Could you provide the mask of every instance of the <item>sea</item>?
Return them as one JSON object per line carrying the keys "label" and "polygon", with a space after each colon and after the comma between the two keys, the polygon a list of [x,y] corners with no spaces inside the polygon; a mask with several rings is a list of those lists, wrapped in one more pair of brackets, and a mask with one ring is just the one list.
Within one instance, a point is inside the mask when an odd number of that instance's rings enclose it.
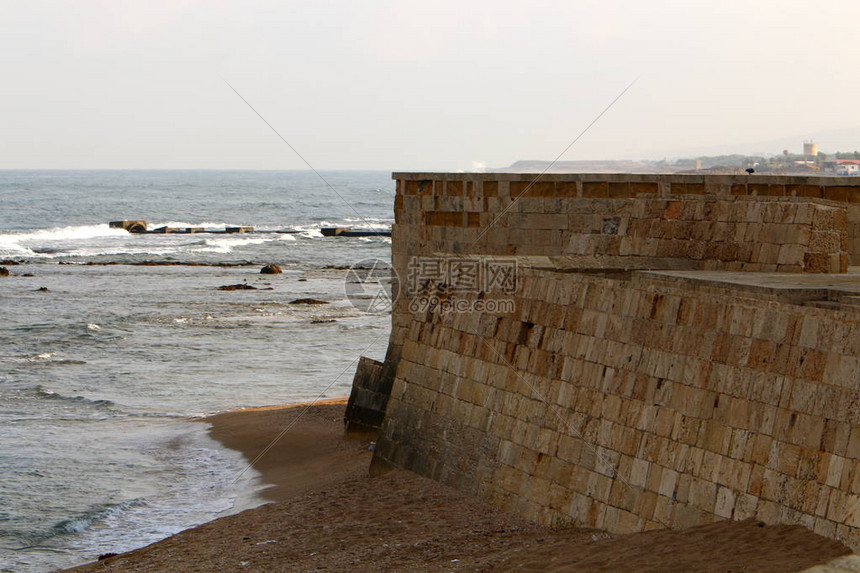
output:
{"label": "sea", "polygon": [[[390,237],[325,237],[319,230],[324,227],[381,230],[393,225],[394,184],[389,172],[331,171],[104,171],[0,170],[0,262],[10,273],[0,278],[0,571],[50,571],[95,560],[101,554],[139,548],[206,521],[263,503],[259,475],[241,455],[210,439],[203,417],[216,412],[348,396],[358,356],[384,357],[391,321],[383,305],[356,304],[354,270],[390,264]],[[149,227],[223,229],[242,225],[269,232],[248,234],[134,234],[108,225],[115,220],[146,220]],[[282,274],[260,274],[262,266],[278,264]],[[322,300],[329,304],[290,304],[302,298]],[[255,287],[222,291],[228,285]]]}

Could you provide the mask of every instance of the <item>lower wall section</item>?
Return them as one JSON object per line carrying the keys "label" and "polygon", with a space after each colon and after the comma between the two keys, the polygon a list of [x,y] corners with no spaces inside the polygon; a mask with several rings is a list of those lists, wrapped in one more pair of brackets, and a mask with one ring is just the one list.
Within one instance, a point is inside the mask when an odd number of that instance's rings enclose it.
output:
{"label": "lower wall section", "polygon": [[816,308],[758,289],[638,272],[610,277],[523,269],[513,316],[430,312],[398,317],[403,340],[390,399],[374,462],[403,467],[454,486],[503,508],[543,523],[585,525],[618,532],[699,524],[719,519],[754,517],[772,523],[797,523],[860,549],[860,314],[857,310]]}
{"label": "lower wall section", "polygon": [[385,364],[366,357],[361,357],[358,364],[354,378],[351,392],[344,415],[345,428],[347,432],[369,432],[378,431],[382,424],[391,390],[393,377],[386,374]]}

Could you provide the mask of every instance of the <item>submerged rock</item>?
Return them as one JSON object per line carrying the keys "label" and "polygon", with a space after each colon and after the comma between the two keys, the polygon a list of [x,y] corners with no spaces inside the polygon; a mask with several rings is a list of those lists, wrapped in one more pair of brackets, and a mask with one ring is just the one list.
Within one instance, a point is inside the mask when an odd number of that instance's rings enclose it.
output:
{"label": "submerged rock", "polygon": [[40,287],[40,288],[35,291],[37,292],[50,292],[48,288],[46,287]]}
{"label": "submerged rock", "polygon": [[257,290],[257,288],[251,285],[245,284],[236,284],[232,285],[225,285],[218,287],[218,290],[232,291],[235,290]]}
{"label": "submerged rock", "polygon": [[5,267],[0,267],[0,276],[9,276],[9,270]]}
{"label": "submerged rock", "polygon": [[282,274],[282,269],[278,265],[274,264],[270,264],[263,267],[260,272],[262,274]]}
{"label": "submerged rock", "polygon": [[300,298],[302,299],[297,299],[289,302],[289,304],[303,304],[314,305],[329,304],[328,302],[320,300],[308,298]]}
{"label": "submerged rock", "polygon": [[337,321],[334,319],[315,319],[311,321],[311,324],[323,324],[334,323]]}

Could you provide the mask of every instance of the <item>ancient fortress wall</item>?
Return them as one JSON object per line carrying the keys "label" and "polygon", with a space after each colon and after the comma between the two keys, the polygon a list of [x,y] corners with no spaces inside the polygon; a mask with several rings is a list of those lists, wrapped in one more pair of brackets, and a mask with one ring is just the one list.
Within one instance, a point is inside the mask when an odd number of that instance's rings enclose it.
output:
{"label": "ancient fortress wall", "polygon": [[855,264],[860,264],[860,181],[853,178],[767,177],[655,175],[545,175],[535,184],[533,174],[396,174],[396,255],[441,252],[484,254],[558,256],[599,255],[603,266],[677,267],[695,269],[798,272],[844,272],[848,253],[855,253]]}
{"label": "ancient fortress wall", "polygon": [[[860,255],[852,210],[860,195],[858,179],[620,175],[551,175],[530,186],[533,174],[397,174],[393,260],[401,280],[386,366],[394,380],[373,465],[403,467],[445,482],[505,509],[544,523],[575,523],[620,532],[693,525],[717,519],[754,517],[772,523],[799,523],[860,549],[860,274],[847,266]],[[469,260],[516,269],[516,288],[455,288],[456,276],[420,276],[421,260],[460,265]],[[453,311],[444,305],[455,300],[482,311]],[[436,303],[415,307],[416,296]]]}

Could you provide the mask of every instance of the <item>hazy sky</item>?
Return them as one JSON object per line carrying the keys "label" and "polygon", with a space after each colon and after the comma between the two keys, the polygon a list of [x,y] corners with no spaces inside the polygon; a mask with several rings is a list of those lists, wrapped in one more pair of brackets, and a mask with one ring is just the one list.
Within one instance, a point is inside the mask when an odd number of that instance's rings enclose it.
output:
{"label": "hazy sky", "polygon": [[552,159],[637,76],[639,81],[562,159],[658,157],[667,152],[730,142],[760,142],[798,134],[811,137],[829,130],[860,126],[860,3],[855,0],[582,1],[553,2],[355,1],[76,1],[0,1],[0,168],[229,168],[302,169],[306,167],[220,79],[225,77],[317,169],[470,170],[476,165],[505,166],[518,159]]}

